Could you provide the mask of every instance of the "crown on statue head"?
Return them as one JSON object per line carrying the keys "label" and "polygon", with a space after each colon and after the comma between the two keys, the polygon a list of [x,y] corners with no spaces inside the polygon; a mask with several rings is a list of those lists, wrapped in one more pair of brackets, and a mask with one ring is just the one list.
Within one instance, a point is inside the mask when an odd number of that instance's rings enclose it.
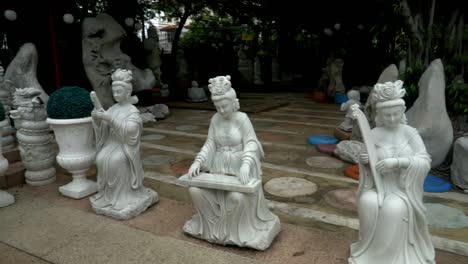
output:
{"label": "crown on statue head", "polygon": [[403,98],[406,93],[405,89],[403,87],[403,81],[399,80],[393,82],[377,83],[374,87],[374,91],[373,98],[376,103],[377,108],[383,107],[387,107],[399,105],[405,105]]}
{"label": "crown on statue head", "polygon": [[232,78],[228,75],[224,76],[219,76],[209,79],[209,83],[208,87],[213,97],[214,96],[218,96],[226,94],[231,88],[232,90],[230,79]]}

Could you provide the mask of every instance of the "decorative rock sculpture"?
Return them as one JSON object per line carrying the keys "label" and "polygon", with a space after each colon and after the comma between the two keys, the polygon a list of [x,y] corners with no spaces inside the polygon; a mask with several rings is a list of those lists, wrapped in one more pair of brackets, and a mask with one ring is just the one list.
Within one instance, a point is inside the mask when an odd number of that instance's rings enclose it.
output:
{"label": "decorative rock sculpture", "polygon": [[137,108],[133,104],[139,99],[131,97],[132,89],[132,71],[118,69],[112,75],[112,92],[117,103],[111,107],[107,111],[103,109],[98,99],[93,93],[91,94],[95,108],[92,113],[96,138],[97,156],[96,161],[97,171],[98,193],[90,198],[92,207],[95,212],[119,219],[129,219],[141,213],[159,200],[158,194],[153,190],[143,186],[144,171],[140,155],[140,138],[142,130],[142,121]]}
{"label": "decorative rock sculpture", "polygon": [[[0,208],[3,207],[13,204],[15,201],[14,197],[10,194],[4,191],[0,190]],[[2,148],[1,143],[0,146],[0,176],[3,176],[4,174],[7,170],[9,165],[8,161],[3,155],[1,150]],[[3,132],[0,132],[0,138],[2,133]]]}
{"label": "decorative rock sculpture", "polygon": [[255,56],[254,65],[254,84],[259,85],[263,85],[264,83],[261,78],[262,74],[261,64],[259,56]]}
{"label": "decorative rock sculpture", "polygon": [[451,180],[457,187],[464,189],[468,194],[468,165],[466,161],[468,154],[468,134],[457,139],[454,144],[453,151],[453,161],[451,165]]}
{"label": "decorative rock sculpture", "polygon": [[352,131],[354,125],[354,121],[352,118],[352,111],[351,106],[355,104],[358,104],[360,108],[361,106],[360,99],[360,95],[359,91],[354,90],[350,90],[347,94],[348,100],[347,102],[341,104],[341,106],[340,110],[342,111],[346,111],[346,115],[344,120],[339,126],[339,128],[343,130],[348,132]]}
{"label": "decorative rock sculpture", "polygon": [[[377,83],[384,84],[382,83],[389,82],[394,82],[398,80],[399,73],[397,68],[395,64],[392,64],[383,70],[378,79]],[[373,94],[373,90],[372,88],[367,98],[367,100],[365,104],[364,111],[367,116],[371,128],[375,127],[375,103]]]}
{"label": "decorative rock sculpture", "polygon": [[[7,68],[4,76],[4,80],[6,84],[3,89],[7,89],[10,93],[10,97],[14,93],[16,88],[33,87],[39,91],[39,96],[44,103],[47,103],[48,97],[39,83],[36,76],[38,59],[38,54],[35,45],[31,43],[24,43],[20,48],[18,52]],[[6,105],[10,106],[12,105],[7,103]]]}
{"label": "decorative rock sculpture", "polygon": [[44,103],[41,98],[42,93],[40,89],[33,87],[29,88],[17,88],[13,100],[13,105],[16,110],[10,110],[10,116],[14,120],[17,131],[16,134],[19,144],[19,149],[22,162],[26,169],[25,176],[26,183],[33,186],[41,186],[55,181],[56,177],[56,171],[54,165],[56,152],[53,149],[53,136],[48,132],[50,131],[49,124],[46,122],[47,114]]}
{"label": "decorative rock sculpture", "polygon": [[159,44],[159,37],[157,28],[151,24],[147,31],[147,37],[144,41],[144,47],[148,54],[146,59],[148,66],[152,71],[154,75],[155,79],[155,83],[156,87],[161,87],[162,84],[161,79],[161,61],[160,54],[161,52]]}
{"label": "decorative rock sculpture", "polygon": [[435,59],[428,67],[421,77],[418,84],[419,88],[419,95],[411,108],[407,112],[408,124],[416,128],[421,135],[428,152],[432,159],[431,168],[437,167],[444,161],[453,143],[453,129],[451,121],[447,113],[445,99],[445,82],[444,69],[440,59]]}
{"label": "decorative rock sculpture", "polygon": [[192,87],[187,89],[188,93],[189,101],[194,102],[200,102],[207,101],[207,99],[204,88],[202,88],[198,87],[198,82],[194,81],[192,81]]}
{"label": "decorative rock sculpture", "polygon": [[[247,115],[238,111],[239,105],[236,93],[230,84],[230,76],[219,76],[209,80],[209,88],[212,100],[218,112],[212,117],[206,142],[196,157],[187,174],[180,178],[190,185],[189,190],[195,209],[197,213],[184,225],[183,230],[190,235],[215,243],[225,245],[236,245],[242,247],[249,247],[260,250],[266,250],[280,230],[280,222],[278,217],[269,211],[266,202],[261,185],[261,160],[264,156],[262,147],[256,136],[254,129]],[[200,173],[200,170],[206,170],[210,173]]]}
{"label": "decorative rock sculpture", "polygon": [[359,188],[358,193],[358,209],[360,225],[359,240],[351,245],[349,263],[360,264],[382,263],[415,264],[435,263],[434,257],[435,253],[428,227],[423,200],[423,182],[430,168],[430,158],[422,140],[416,129],[406,125],[404,96],[403,81],[381,83],[374,86],[374,99],[376,103],[376,128],[370,130],[367,119],[357,106],[353,107],[366,146],[367,154],[361,155]]}
{"label": "decorative rock sculpture", "polygon": [[155,83],[155,77],[150,69],[141,70],[135,67],[131,62],[131,58],[120,50],[120,43],[125,35],[125,30],[110,16],[104,13],[94,17],[88,17],[83,20],[82,33],[82,47],[83,53],[82,57],[85,70],[93,88],[102,103],[102,106],[106,109],[115,103],[112,94],[112,90],[110,84],[110,77],[113,70],[119,68],[130,69],[133,73],[133,83],[134,91],[139,91],[153,88]]}

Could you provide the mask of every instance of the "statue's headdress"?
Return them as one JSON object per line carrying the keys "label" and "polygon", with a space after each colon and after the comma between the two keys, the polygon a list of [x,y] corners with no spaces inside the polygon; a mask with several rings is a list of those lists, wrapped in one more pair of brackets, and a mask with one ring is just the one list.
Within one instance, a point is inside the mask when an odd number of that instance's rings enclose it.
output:
{"label": "statue's headdress", "polygon": [[404,106],[406,102],[402,99],[406,92],[403,86],[403,82],[400,80],[393,82],[386,82],[382,84],[378,83],[374,86],[374,91],[373,98],[376,103],[376,108],[390,107],[399,105]]}
{"label": "statue's headdress", "polygon": [[[122,69],[118,69],[113,72],[111,76],[112,82],[112,86],[116,85],[120,85],[124,87],[131,92],[133,87],[132,85],[133,75],[131,70]],[[132,104],[137,104],[138,100],[137,96],[133,96],[129,98],[129,102]]]}
{"label": "statue's headdress", "polygon": [[131,80],[132,81],[133,80],[132,71],[130,70],[120,69],[118,69],[114,71],[111,76],[112,81],[112,85],[121,85],[128,89],[128,88],[132,88]]}
{"label": "statue's headdress", "polygon": [[237,99],[235,90],[231,87],[231,83],[230,81],[231,77],[228,75],[224,76],[219,76],[209,79],[209,83],[208,87],[211,93],[211,97],[212,101],[216,101],[224,99]]}

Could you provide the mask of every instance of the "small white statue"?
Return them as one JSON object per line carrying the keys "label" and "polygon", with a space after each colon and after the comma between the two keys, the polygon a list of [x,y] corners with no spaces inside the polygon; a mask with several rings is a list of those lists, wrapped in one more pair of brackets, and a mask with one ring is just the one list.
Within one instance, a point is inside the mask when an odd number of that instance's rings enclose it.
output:
{"label": "small white statue", "polygon": [[[211,93],[211,98],[218,112],[211,119],[207,140],[191,166],[186,177],[196,180],[192,177],[202,177],[201,169],[208,171],[215,179],[219,178],[218,185],[230,185],[228,179],[236,180],[241,186],[234,187],[230,190],[238,190],[251,185],[255,182],[259,182],[251,193],[236,191],[229,191],[227,187],[216,188],[213,184],[213,188],[189,187],[190,194],[197,213],[184,225],[183,230],[190,235],[218,244],[253,248],[259,250],[266,250],[280,230],[280,219],[268,209],[261,185],[261,160],[264,156],[263,148],[257,138],[253,127],[247,115],[239,111],[239,104],[235,90],[231,87],[230,76],[219,76],[209,80],[208,87]],[[218,178],[216,174],[221,174]]]}
{"label": "small white statue", "polygon": [[129,219],[143,212],[150,206],[158,201],[158,194],[153,190],[143,186],[144,173],[140,155],[140,138],[142,130],[142,121],[137,108],[133,105],[139,99],[131,97],[132,89],[132,71],[118,69],[112,75],[112,89],[113,97],[118,102],[105,111],[94,92],[90,95],[96,108],[92,111],[93,123],[96,136],[97,158],[96,156],[98,193],[90,198],[92,207],[96,213],[110,216],[119,219]]}
{"label": "small white statue", "polygon": [[355,104],[358,104],[361,109],[362,105],[360,101],[360,95],[359,91],[355,90],[349,90],[347,94],[348,99],[349,100],[344,103],[341,104],[341,106],[340,110],[342,111],[346,111],[346,115],[344,120],[339,126],[339,128],[343,130],[348,132],[352,131],[352,129],[354,125],[354,123],[351,106]]}
{"label": "small white statue", "polygon": [[360,171],[360,178],[357,203],[360,223],[359,240],[351,245],[349,263],[358,264],[385,263],[412,264],[423,264],[434,263],[435,252],[429,232],[423,201],[423,183],[430,169],[431,159],[427,152],[421,137],[415,128],[406,125],[405,108],[403,82],[398,80],[394,82],[379,83],[374,86],[374,97],[376,104],[376,127],[371,130],[368,121],[357,105],[353,107],[366,146],[367,154],[361,154]]}
{"label": "small white statue", "polygon": [[200,102],[207,101],[207,96],[206,98],[205,90],[202,88],[198,87],[198,82],[194,81],[192,81],[192,87],[187,90],[189,101],[194,102]]}

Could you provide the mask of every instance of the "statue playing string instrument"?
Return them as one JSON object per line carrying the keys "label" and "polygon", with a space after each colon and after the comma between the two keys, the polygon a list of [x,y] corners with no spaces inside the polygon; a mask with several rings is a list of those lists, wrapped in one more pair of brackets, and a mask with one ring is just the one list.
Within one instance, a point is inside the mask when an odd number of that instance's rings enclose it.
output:
{"label": "statue playing string instrument", "polygon": [[[230,76],[219,76],[209,80],[209,89],[211,93],[211,98],[217,110],[216,114],[212,117],[207,139],[201,150],[197,155],[185,178],[190,187],[189,191],[197,213],[184,226],[184,231],[193,236],[215,243],[225,245],[229,244],[261,250],[267,249],[280,230],[279,218],[268,209],[261,185],[261,160],[264,155],[262,147],[256,136],[254,129],[247,115],[239,111],[239,105],[235,90],[231,87]],[[206,180],[197,185],[191,183],[202,177]],[[208,170],[210,174],[200,173],[204,169]],[[201,187],[205,183],[205,187]]]}
{"label": "statue playing string instrument", "polygon": [[376,127],[370,131],[369,122],[356,104],[352,106],[366,146],[367,154],[362,154],[360,164],[360,179],[358,193],[358,209],[360,225],[359,234],[359,240],[351,245],[349,263],[356,264],[369,264],[374,263],[387,264],[422,264],[435,263],[434,256],[434,249],[428,229],[424,206],[422,201],[423,195],[423,184],[430,167],[431,159],[420,136],[415,128],[411,127],[406,124],[404,95],[403,82],[399,80],[395,82],[389,82],[374,85],[374,99],[376,103]]}

